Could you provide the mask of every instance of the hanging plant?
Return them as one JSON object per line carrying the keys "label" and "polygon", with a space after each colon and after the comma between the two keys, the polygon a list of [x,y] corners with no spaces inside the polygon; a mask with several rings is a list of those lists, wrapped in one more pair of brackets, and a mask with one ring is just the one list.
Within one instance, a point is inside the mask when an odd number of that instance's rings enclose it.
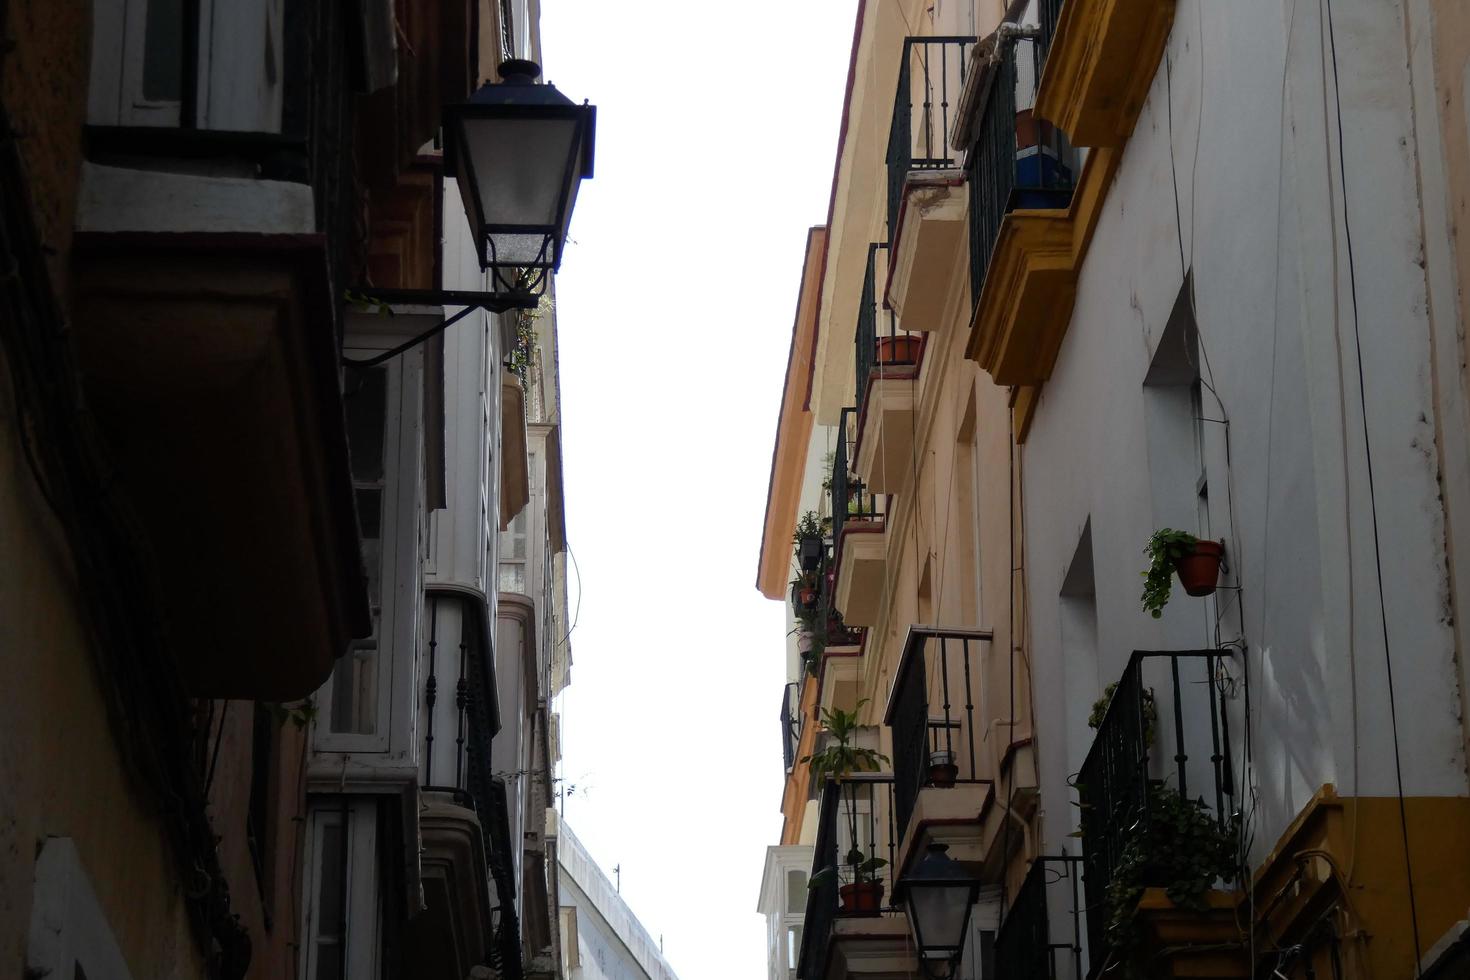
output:
{"label": "hanging plant", "polygon": [[1144,550],[1150,561],[1150,566],[1144,573],[1145,585],[1141,598],[1143,609],[1157,619],[1170,598],[1174,573],[1178,573],[1187,595],[1202,596],[1215,592],[1224,548],[1220,542],[1202,541],[1188,532],[1165,528],[1154,532]]}

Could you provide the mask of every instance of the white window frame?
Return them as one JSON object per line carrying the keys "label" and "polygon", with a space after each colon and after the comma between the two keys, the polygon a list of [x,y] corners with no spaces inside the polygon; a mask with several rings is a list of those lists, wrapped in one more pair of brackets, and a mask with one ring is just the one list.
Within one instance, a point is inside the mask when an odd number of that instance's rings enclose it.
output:
{"label": "white window frame", "polygon": [[[284,0],[199,0],[199,9],[194,122],[202,128],[279,132],[284,90]],[[180,100],[147,100],[143,94],[147,13],[150,0],[94,0],[92,56],[87,119],[93,125],[176,127],[182,125]],[[217,47],[256,39],[257,33],[267,50],[239,55],[228,51],[217,61],[211,56]],[[258,77],[240,72],[243,67],[261,69]],[[247,98],[246,105],[229,103],[243,92]],[[210,98],[217,91],[220,100]]]}
{"label": "white window frame", "polygon": [[37,855],[30,927],[26,955],[26,975],[70,980],[80,973],[90,980],[131,980],[131,974],[83,866],[74,841],[67,837],[47,837]]}
{"label": "white window frame", "polygon": [[344,946],[344,972],[347,977],[368,978],[378,977],[381,942],[381,900],[378,878],[377,836],[377,804],[373,798],[325,799],[310,806],[305,844],[302,911],[301,976],[304,980],[314,979],[318,965],[318,950],[322,940],[321,923],[334,921],[342,912],[321,908],[321,882],[324,831],[331,827],[347,827],[343,836],[345,872],[346,936],[337,938]]}
{"label": "white window frame", "polygon": [[[313,729],[317,751],[373,754],[394,752],[393,734],[401,726],[408,729],[400,738],[411,739],[417,698],[394,698],[395,690],[415,688],[419,634],[420,563],[418,559],[418,520],[422,457],[422,350],[414,349],[386,362],[387,392],[383,450],[384,476],[379,555],[380,611],[376,625],[375,722],[372,733],[335,732],[331,730],[333,693],[336,671],[348,664],[353,651],[346,652],[318,692],[319,720]],[[397,342],[393,337],[350,337],[344,350],[347,357],[362,360],[392,348]]]}

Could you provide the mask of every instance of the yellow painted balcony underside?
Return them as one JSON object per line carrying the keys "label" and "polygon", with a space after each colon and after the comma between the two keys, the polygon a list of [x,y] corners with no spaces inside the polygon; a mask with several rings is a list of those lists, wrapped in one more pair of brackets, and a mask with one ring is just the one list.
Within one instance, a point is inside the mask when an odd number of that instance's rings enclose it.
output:
{"label": "yellow painted balcony underside", "polygon": [[1063,7],[1037,94],[1035,113],[1061,127],[1075,146],[1118,147],[1125,143],[1137,119],[1157,69],[1173,19],[1175,0],[1067,0]]}

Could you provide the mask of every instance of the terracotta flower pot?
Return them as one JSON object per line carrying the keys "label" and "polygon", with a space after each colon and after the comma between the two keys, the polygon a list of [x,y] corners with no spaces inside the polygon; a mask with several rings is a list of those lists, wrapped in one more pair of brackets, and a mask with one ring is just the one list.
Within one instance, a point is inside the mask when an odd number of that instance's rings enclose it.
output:
{"label": "terracotta flower pot", "polygon": [[897,364],[912,364],[917,363],[921,340],[917,337],[905,335],[878,338],[877,345],[877,361],[878,365]]}
{"label": "terracotta flower pot", "polygon": [[1178,561],[1176,571],[1181,584],[1188,595],[1198,597],[1210,595],[1216,591],[1220,567],[1224,549],[1222,544],[1216,541],[1200,540],[1195,545],[1192,553]]}
{"label": "terracotta flower pot", "polygon": [[934,763],[929,766],[929,781],[932,786],[939,788],[950,788],[955,785],[958,774],[958,765],[952,763]]}
{"label": "terracotta flower pot", "polygon": [[884,887],[882,883],[877,881],[860,881],[840,886],[839,893],[842,912],[867,912],[876,913],[881,910]]}
{"label": "terracotta flower pot", "polygon": [[805,587],[798,590],[798,599],[803,609],[811,609],[815,608],[817,602],[818,594],[817,589],[810,587]]}

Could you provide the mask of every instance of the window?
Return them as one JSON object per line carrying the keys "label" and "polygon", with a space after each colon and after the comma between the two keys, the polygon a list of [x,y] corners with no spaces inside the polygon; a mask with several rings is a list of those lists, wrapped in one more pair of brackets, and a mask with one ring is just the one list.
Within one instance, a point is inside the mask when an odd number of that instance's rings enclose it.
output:
{"label": "window", "polygon": [[332,733],[373,735],[377,728],[377,679],[380,641],[383,631],[383,543],[384,509],[387,486],[385,456],[388,428],[389,368],[380,366],[366,369],[349,369],[344,394],[352,472],[373,629],[373,636],[355,642],[333,673],[331,707],[327,721]]}
{"label": "window", "polygon": [[527,566],[529,506],[514,517],[502,539],[498,584],[499,591],[528,595]]}
{"label": "window", "polygon": [[26,953],[25,976],[68,978],[79,980],[132,980],[128,968],[90,883],[73,840],[65,837],[47,837],[36,858],[30,929]]}
{"label": "window", "polygon": [[[351,472],[358,518],[365,584],[371,613],[372,633],[352,643],[318,693],[322,723],[313,730],[317,750],[362,753],[389,752],[391,736],[406,740],[414,710],[401,694],[412,686],[419,638],[421,561],[419,529],[423,467],[422,424],[422,352],[411,351],[378,367],[345,367],[342,382]],[[349,338],[346,355],[359,361],[393,346],[395,337]]]}
{"label": "window", "polygon": [[807,873],[799,869],[788,869],[786,877],[786,904],[788,913],[804,913],[806,904],[807,892]]}
{"label": "window", "polygon": [[262,905],[264,922],[267,929],[272,927],[272,897],[273,869],[269,861],[272,840],[270,815],[274,809],[275,797],[272,786],[273,765],[275,756],[277,724],[269,709],[257,702],[253,716],[251,775],[246,824],[248,848]]}
{"label": "window", "polygon": [[344,798],[314,805],[310,811],[306,860],[304,940],[302,944],[302,976],[308,980],[340,980],[341,976],[371,978],[378,973],[380,902],[378,893],[376,804],[372,800]]}
{"label": "window", "polygon": [[[154,126],[189,126],[234,131],[280,132],[284,72],[278,54],[283,48],[283,0],[198,0],[193,23],[185,0],[95,0],[88,122],[95,125]],[[194,106],[194,119],[184,120],[180,115],[186,103]],[[190,78],[191,61],[196,69]]]}

